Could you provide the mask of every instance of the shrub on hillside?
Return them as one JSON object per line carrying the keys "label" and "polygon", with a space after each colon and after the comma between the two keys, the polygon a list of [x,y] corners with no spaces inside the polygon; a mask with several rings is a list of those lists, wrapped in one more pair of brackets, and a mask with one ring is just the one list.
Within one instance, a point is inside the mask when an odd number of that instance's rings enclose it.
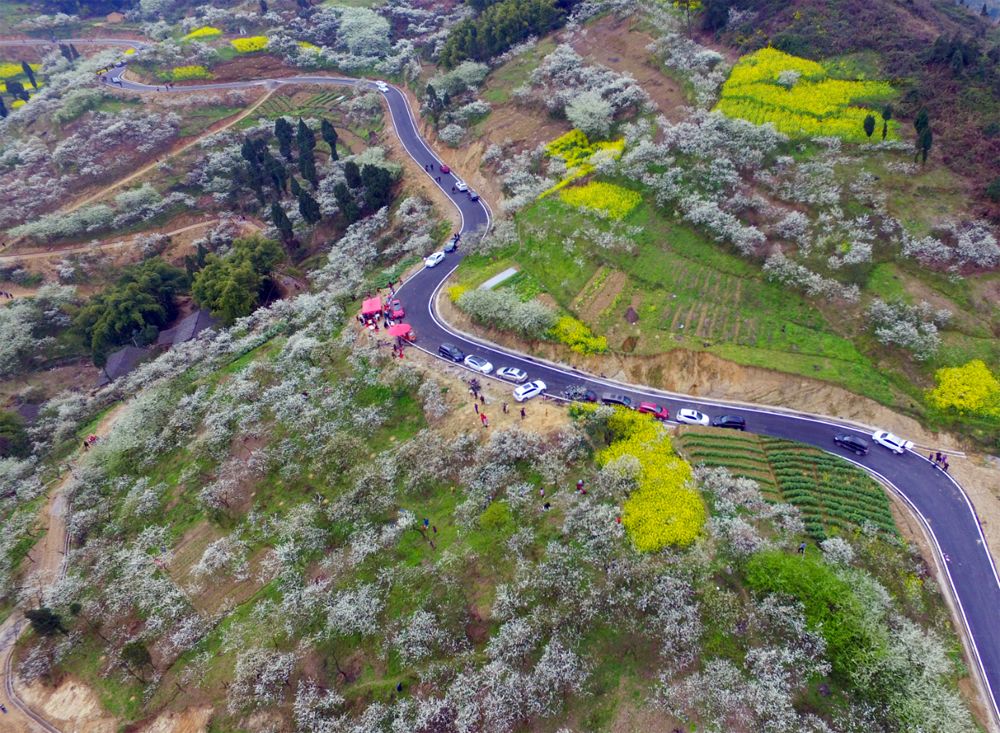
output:
{"label": "shrub on hillside", "polygon": [[935,310],[930,304],[924,301],[917,305],[910,305],[900,302],[887,303],[876,297],[866,311],[869,329],[873,331],[876,338],[881,344],[898,346],[912,352],[915,359],[922,361],[931,357],[939,348],[941,341],[938,331],[939,327],[948,323],[952,314],[944,309]]}
{"label": "shrub on hillside", "polygon": [[466,291],[458,296],[457,305],[476,322],[491,327],[512,331],[525,338],[532,339],[542,338],[556,323],[555,314],[548,308],[535,300],[523,301],[511,290],[502,288],[491,290],[477,288]]}

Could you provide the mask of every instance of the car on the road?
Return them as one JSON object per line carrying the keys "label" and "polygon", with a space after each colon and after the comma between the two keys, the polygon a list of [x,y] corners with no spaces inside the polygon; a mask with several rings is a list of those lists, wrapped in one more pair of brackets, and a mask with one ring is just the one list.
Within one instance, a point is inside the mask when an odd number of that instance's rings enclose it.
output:
{"label": "car on the road", "polygon": [[467,355],[464,360],[464,364],[468,367],[484,374],[489,374],[493,371],[493,367],[492,363],[482,357],[474,355]]}
{"label": "car on the road", "polygon": [[601,395],[601,402],[604,404],[614,406],[619,406],[630,409],[632,408],[632,399],[625,395],[614,393],[605,393]]}
{"label": "car on the road", "polygon": [[637,407],[638,412],[652,415],[655,418],[661,420],[665,420],[669,419],[669,412],[666,408],[659,404],[647,401],[641,401]]}
{"label": "car on the road", "polygon": [[121,68],[125,66],[126,62],[122,60],[118,60],[114,65],[116,68]]}
{"label": "car on the road", "polygon": [[455,188],[460,192],[464,192],[468,191],[468,186],[463,180],[458,180],[455,185]]}
{"label": "car on the road", "polygon": [[599,399],[596,392],[582,384],[578,384],[569,386],[563,390],[563,396],[570,400],[584,402],[595,402]]}
{"label": "car on the road", "polygon": [[446,174],[450,174],[451,172],[450,168],[447,164],[442,164],[441,163],[440,168],[441,173]]}
{"label": "car on the road", "polygon": [[710,421],[708,416],[696,410],[688,408],[682,408],[676,412],[676,421],[682,423],[708,426]]}
{"label": "car on the road", "polygon": [[382,81],[376,81],[375,84],[376,87],[379,91],[384,93],[389,91],[389,85]]}
{"label": "car on the road", "polygon": [[897,454],[902,454],[913,448],[913,441],[908,441],[885,430],[877,430],[872,435],[872,440]]}
{"label": "car on the road", "polygon": [[469,193],[469,199],[474,202],[479,200],[480,196],[475,192],[470,190]]}
{"label": "car on the road", "polygon": [[458,238],[452,238],[447,242],[443,248],[444,253],[451,253],[457,250],[458,246]]}
{"label": "car on the road", "polygon": [[514,389],[513,394],[515,401],[520,402],[526,401],[543,393],[547,388],[545,383],[540,380],[533,380]]}
{"label": "car on the road", "polygon": [[445,258],[445,253],[442,251],[438,251],[428,256],[425,260],[425,265],[427,268],[431,268],[435,267],[442,262]]}
{"label": "car on the road", "polygon": [[529,375],[522,369],[515,367],[500,367],[495,371],[495,376],[503,380],[516,384],[520,384],[526,381]]}
{"label": "car on the road", "polygon": [[453,344],[445,342],[439,346],[438,353],[442,356],[455,362],[460,363],[465,359],[465,354],[461,349]]}
{"label": "car on the road", "polygon": [[724,415],[713,418],[710,424],[714,427],[741,430],[745,430],[746,426],[746,421],[743,417],[732,415]]}
{"label": "car on the road", "polygon": [[860,456],[869,454],[869,442],[859,436],[843,433],[834,434],[834,442],[841,447]]}
{"label": "car on the road", "polygon": [[405,311],[399,299],[394,299],[390,302],[389,309],[389,316],[393,319],[400,319],[405,317]]}

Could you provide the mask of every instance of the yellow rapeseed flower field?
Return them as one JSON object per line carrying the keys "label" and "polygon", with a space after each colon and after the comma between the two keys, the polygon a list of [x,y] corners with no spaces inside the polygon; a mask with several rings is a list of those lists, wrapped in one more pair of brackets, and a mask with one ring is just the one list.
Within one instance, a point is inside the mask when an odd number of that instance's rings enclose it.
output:
{"label": "yellow rapeseed flower field", "polygon": [[961,366],[943,368],[934,373],[938,385],[927,393],[928,402],[934,407],[942,410],[988,417],[1000,418],[1000,382],[983,360],[975,359]]}
{"label": "yellow rapeseed flower field", "polygon": [[176,81],[180,81],[198,79],[206,79],[211,78],[211,74],[204,66],[196,65],[188,65],[173,68],[171,74],[171,78]]}
{"label": "yellow rapeseed flower field", "polygon": [[684,547],[690,545],[701,534],[707,515],[705,506],[699,493],[693,486],[692,467],[674,452],[668,434],[652,417],[620,407],[608,423],[615,441],[595,457],[601,467],[623,456],[633,456],[640,464],[638,486],[624,503],[621,522],[639,551],[658,551],[668,546]]}
{"label": "yellow rapeseed flower field", "polygon": [[591,143],[582,131],[575,129],[546,144],[546,154],[550,157],[560,159],[566,164],[567,174],[555,185],[541,194],[540,198],[560,190],[576,180],[594,171],[594,160],[604,155],[617,159],[623,153],[625,145],[624,139]]}
{"label": "yellow rapeseed flower field", "polygon": [[[867,108],[856,106],[858,102],[876,104],[887,101],[896,94],[888,82],[836,79],[830,78],[821,64],[770,48],[765,48],[743,57],[738,61],[724,85],[716,109],[731,117],[744,119],[757,124],[771,123],[781,132],[792,137],[836,136],[849,141],[866,141],[862,122],[868,114],[878,114]],[[897,137],[896,122],[889,121],[889,138]]]}
{"label": "yellow rapeseed flower field", "polygon": [[636,191],[611,183],[593,181],[581,186],[562,189],[559,194],[561,200],[572,206],[593,211],[616,220],[622,219],[636,207],[641,201],[641,195]]}
{"label": "yellow rapeseed flower field", "polygon": [[268,40],[266,36],[255,36],[232,39],[231,44],[238,53],[249,53],[261,51],[266,49],[268,45]]}
{"label": "yellow rapeseed flower field", "polygon": [[181,40],[205,40],[217,37],[221,35],[221,31],[217,28],[209,26],[204,26],[193,30],[184,36],[183,36]]}

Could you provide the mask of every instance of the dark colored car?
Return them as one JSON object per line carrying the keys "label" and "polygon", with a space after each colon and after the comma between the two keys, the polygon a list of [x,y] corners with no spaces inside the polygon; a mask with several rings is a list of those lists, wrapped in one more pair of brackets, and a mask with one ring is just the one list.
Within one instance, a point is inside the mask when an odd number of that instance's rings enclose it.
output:
{"label": "dark colored car", "polygon": [[479,200],[480,196],[476,193],[471,191],[469,193],[469,199],[474,202]]}
{"label": "dark colored car", "polygon": [[596,402],[598,398],[596,393],[592,390],[583,385],[572,385],[563,390],[563,396],[570,400],[586,402]]}
{"label": "dark colored car", "polygon": [[450,343],[442,343],[438,350],[438,353],[446,358],[459,363],[463,361],[465,357],[464,352],[456,346]]}
{"label": "dark colored car", "polygon": [[443,251],[446,253],[450,253],[456,251],[458,246],[458,239],[451,239],[443,246]]}
{"label": "dark colored car", "polygon": [[834,441],[837,445],[860,456],[868,454],[870,447],[868,441],[860,437],[848,434],[835,434]]}
{"label": "dark colored car", "polygon": [[669,411],[664,407],[656,403],[643,401],[639,405],[637,409],[639,413],[644,413],[652,415],[655,418],[661,420],[665,420],[669,419]]}
{"label": "dark colored car", "polygon": [[601,396],[601,403],[614,406],[619,406],[631,409],[632,407],[632,399],[625,395],[610,393],[606,393]]}
{"label": "dark colored car", "polygon": [[730,415],[723,415],[712,419],[711,424],[714,427],[741,430],[745,430],[746,426],[746,422],[743,417]]}

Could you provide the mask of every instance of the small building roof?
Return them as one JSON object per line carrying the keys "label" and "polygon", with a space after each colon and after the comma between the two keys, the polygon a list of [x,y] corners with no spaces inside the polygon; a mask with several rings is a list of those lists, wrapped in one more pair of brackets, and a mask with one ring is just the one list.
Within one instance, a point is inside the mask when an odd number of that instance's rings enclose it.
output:
{"label": "small building roof", "polygon": [[382,300],[378,297],[372,297],[363,301],[362,308],[362,315],[372,315],[380,313],[383,307]]}
{"label": "small building roof", "polygon": [[102,369],[97,385],[99,387],[107,385],[116,379],[127,374],[133,370],[143,361],[150,356],[151,350],[128,345],[109,355],[105,365]]}
{"label": "small building roof", "polygon": [[126,19],[123,13],[116,11],[112,12],[107,14],[106,17],[106,21],[109,23],[116,24],[121,23]]}
{"label": "small building roof", "polygon": [[201,332],[218,324],[218,319],[214,318],[208,310],[200,309],[188,315],[171,328],[160,332],[156,341],[156,345],[170,347],[190,340],[198,336]]}

